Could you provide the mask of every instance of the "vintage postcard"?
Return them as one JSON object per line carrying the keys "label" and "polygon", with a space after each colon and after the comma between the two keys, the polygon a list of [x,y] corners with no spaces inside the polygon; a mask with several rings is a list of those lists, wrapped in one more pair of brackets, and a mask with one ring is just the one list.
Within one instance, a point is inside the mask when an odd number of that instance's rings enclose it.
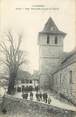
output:
{"label": "vintage postcard", "polygon": [[0,0],[0,117],[76,117],[76,13],[76,0]]}

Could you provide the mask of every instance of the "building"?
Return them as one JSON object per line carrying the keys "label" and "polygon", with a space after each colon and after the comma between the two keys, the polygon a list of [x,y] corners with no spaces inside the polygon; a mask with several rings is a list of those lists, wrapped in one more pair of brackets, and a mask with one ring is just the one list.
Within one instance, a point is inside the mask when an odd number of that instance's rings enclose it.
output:
{"label": "building", "polygon": [[76,50],[75,50],[71,52],[67,54],[67,55],[62,62],[54,72],[52,75],[53,75],[52,79],[53,83],[52,81],[53,85],[53,89],[61,94],[64,94],[65,96],[70,98],[71,99],[76,100]]}
{"label": "building", "polygon": [[31,74],[27,71],[19,70],[18,73],[15,86],[16,90],[18,87],[21,88],[22,91],[22,87],[26,87],[24,88],[29,87],[31,86],[33,89],[33,90],[37,87],[39,87],[39,79],[37,75],[38,74]]}
{"label": "building", "polygon": [[44,27],[44,29],[40,32],[39,33],[38,41],[39,49],[39,55],[40,59],[39,63],[40,67],[40,87],[44,89],[45,89],[49,88],[54,90],[60,93],[61,92],[62,94],[73,95],[75,98],[76,94],[76,51],[71,52],[69,53],[65,53],[63,50],[63,41],[66,35],[67,34],[63,32],[58,29],[56,25],[52,19],[53,18],[49,18]]}
{"label": "building", "polygon": [[40,77],[41,87],[48,87],[48,84],[50,79],[49,79],[51,76],[55,68],[59,66],[59,64],[61,64],[63,52],[63,40],[66,34],[58,29],[53,20],[52,21],[52,17],[51,19],[50,17],[45,25],[44,29],[40,32],[39,33],[39,39],[38,41],[39,47],[40,63]]}

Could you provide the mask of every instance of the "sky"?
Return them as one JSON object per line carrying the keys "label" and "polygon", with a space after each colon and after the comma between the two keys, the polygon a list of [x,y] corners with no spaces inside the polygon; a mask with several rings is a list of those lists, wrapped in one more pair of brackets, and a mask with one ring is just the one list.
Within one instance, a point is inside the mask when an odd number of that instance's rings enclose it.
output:
{"label": "sky", "polygon": [[[37,40],[38,42],[38,32],[40,32],[43,28],[45,24],[49,17],[53,17],[52,18],[56,24],[58,28],[67,34],[64,41],[64,51],[70,51],[75,47],[76,43],[75,33],[76,29],[75,24],[76,24],[75,13],[75,0],[39,0],[0,0],[0,42],[3,38],[3,36],[8,30],[12,30],[18,34],[21,33],[22,33],[23,37],[22,47],[21,45],[22,50],[27,51],[28,51],[28,57],[30,61],[30,71],[37,70],[38,70],[39,66],[39,54]],[[34,8],[36,8],[43,8],[40,10]]]}

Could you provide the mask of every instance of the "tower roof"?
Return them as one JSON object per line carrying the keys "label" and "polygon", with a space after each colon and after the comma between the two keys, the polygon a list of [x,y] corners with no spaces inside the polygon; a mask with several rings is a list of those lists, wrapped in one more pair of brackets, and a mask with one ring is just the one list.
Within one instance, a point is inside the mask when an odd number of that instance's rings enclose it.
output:
{"label": "tower roof", "polygon": [[52,34],[60,34],[64,35],[67,34],[63,32],[58,29],[55,23],[52,19],[51,16],[46,23],[43,29],[40,33],[45,34],[43,33]]}

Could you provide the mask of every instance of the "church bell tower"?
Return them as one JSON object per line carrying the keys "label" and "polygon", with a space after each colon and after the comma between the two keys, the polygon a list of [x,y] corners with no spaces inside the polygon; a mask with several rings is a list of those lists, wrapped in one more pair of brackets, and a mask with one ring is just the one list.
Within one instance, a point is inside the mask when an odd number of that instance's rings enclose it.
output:
{"label": "church bell tower", "polygon": [[39,52],[39,61],[40,77],[40,87],[43,88],[49,88],[49,84],[51,76],[51,75],[54,71],[56,67],[57,69],[57,66],[61,63],[63,51],[63,40],[66,34],[58,29],[53,20],[51,19],[53,18],[49,18],[45,25],[43,30],[41,32],[40,31],[38,36]]}

